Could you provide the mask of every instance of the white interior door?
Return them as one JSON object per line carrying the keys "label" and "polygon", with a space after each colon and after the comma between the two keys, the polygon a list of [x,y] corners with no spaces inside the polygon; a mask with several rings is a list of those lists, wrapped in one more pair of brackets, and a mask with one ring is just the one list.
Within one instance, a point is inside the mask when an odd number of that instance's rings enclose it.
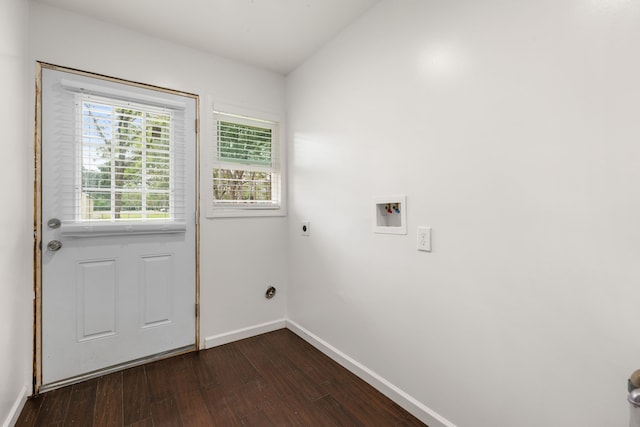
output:
{"label": "white interior door", "polygon": [[196,209],[196,99],[55,69],[43,68],[42,81],[42,288],[42,382],[45,386],[168,351],[195,345],[196,263],[195,215]]}

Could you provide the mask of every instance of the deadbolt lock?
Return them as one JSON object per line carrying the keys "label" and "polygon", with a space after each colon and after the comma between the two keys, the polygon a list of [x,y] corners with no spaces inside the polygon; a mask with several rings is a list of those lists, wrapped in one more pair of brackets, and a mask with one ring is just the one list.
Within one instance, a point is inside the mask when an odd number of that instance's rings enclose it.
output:
{"label": "deadbolt lock", "polygon": [[55,229],[59,228],[61,226],[61,222],[60,220],[56,218],[51,218],[53,219],[48,220],[47,224],[49,228]]}

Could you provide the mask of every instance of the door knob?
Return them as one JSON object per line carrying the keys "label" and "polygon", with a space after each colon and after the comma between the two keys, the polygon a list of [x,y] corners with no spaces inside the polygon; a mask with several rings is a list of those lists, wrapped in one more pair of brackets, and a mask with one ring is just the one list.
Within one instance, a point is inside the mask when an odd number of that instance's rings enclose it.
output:
{"label": "door knob", "polygon": [[62,248],[62,243],[58,240],[51,240],[53,241],[49,241],[47,245],[47,249],[50,251],[57,251]]}

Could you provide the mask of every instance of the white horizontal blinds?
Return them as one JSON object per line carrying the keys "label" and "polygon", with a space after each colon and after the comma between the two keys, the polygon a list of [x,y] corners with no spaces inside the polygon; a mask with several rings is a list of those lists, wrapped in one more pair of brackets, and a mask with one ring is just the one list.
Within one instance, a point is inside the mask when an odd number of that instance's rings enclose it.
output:
{"label": "white horizontal blinds", "polygon": [[[43,193],[47,195],[46,202],[58,219],[66,222],[75,221],[76,175],[76,169],[75,156],[68,154],[75,152],[77,147],[76,141],[77,127],[77,102],[75,94],[64,90],[48,91],[42,102],[51,108],[43,107],[43,132],[49,135],[48,141],[42,146],[43,156],[48,161],[42,165],[43,175],[48,177],[43,183]],[[61,182],[67,183],[64,185],[48,185],[52,182],[56,183]]]}
{"label": "white horizontal blinds", "polygon": [[278,127],[277,123],[228,114],[216,113],[216,157],[213,172],[213,183],[214,205],[221,207],[278,208],[280,203],[280,186],[278,138]]}
{"label": "white horizontal blinds", "polygon": [[85,94],[79,94],[78,110],[80,118],[78,179],[75,204],[77,221],[151,221],[184,220],[185,210],[183,191],[175,191],[185,186],[184,153],[184,121],[182,112],[138,103]]}

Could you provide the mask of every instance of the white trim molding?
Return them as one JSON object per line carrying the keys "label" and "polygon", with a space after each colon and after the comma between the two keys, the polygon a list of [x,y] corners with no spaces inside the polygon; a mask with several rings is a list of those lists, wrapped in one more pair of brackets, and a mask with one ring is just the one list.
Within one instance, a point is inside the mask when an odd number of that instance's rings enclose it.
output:
{"label": "white trim molding", "polygon": [[402,390],[381,376],[342,352],[293,321],[287,319],[286,327],[326,355],[357,376],[375,388],[393,401],[423,422],[431,427],[456,427],[455,425]]}
{"label": "white trim molding", "polygon": [[205,338],[205,349],[211,348],[258,335],[286,328],[288,322],[284,319],[274,321],[256,325],[221,334],[216,335]]}
{"label": "white trim molding", "polygon": [[17,397],[15,401],[2,426],[7,427],[14,426],[16,423],[25,404],[27,400],[28,394],[28,386],[24,385],[21,391]]}

